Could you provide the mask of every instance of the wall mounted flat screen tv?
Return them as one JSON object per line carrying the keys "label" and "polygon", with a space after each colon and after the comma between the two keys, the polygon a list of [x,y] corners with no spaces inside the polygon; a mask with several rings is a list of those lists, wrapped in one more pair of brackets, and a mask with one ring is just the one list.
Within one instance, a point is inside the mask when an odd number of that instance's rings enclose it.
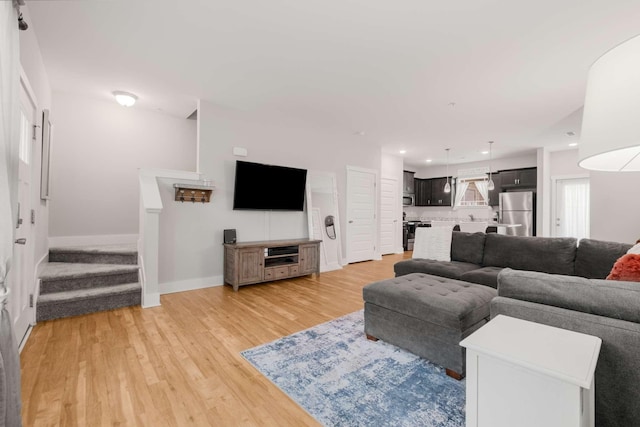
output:
{"label": "wall mounted flat screen tv", "polygon": [[236,161],[234,197],[233,210],[264,210],[303,211],[306,183],[307,170],[294,168],[270,165],[241,161]]}

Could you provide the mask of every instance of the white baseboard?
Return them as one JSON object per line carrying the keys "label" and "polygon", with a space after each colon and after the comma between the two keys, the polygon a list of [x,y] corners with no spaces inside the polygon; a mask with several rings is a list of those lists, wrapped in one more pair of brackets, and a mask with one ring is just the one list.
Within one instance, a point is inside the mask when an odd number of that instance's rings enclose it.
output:
{"label": "white baseboard", "polygon": [[145,294],[143,292],[141,306],[144,308],[148,308],[160,306],[160,295],[159,293],[155,293]]}
{"label": "white baseboard", "polygon": [[129,244],[137,243],[139,238],[138,234],[121,234],[119,235],[102,235],[80,236],[63,236],[49,237],[48,242],[50,247],[88,246],[95,245]]}
{"label": "white baseboard", "polygon": [[214,277],[199,278],[163,283],[159,283],[159,291],[161,295],[192,290],[200,289],[217,286],[222,286],[224,282],[223,276],[212,276]]}

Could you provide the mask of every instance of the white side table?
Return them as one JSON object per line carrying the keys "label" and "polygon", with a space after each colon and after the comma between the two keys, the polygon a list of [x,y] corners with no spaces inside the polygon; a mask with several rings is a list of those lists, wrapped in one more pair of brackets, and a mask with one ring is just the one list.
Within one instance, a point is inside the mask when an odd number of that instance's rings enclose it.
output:
{"label": "white side table", "polygon": [[500,315],[459,343],[467,349],[466,356],[466,427],[591,427],[595,426],[594,407],[595,396],[594,375],[601,344],[601,338]]}

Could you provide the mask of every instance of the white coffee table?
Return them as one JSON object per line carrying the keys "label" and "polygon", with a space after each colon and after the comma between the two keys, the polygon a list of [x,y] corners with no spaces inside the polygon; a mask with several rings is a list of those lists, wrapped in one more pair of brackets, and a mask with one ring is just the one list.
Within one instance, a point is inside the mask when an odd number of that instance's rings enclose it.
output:
{"label": "white coffee table", "polygon": [[595,397],[594,375],[602,339],[588,335],[500,315],[459,343],[467,349],[466,356],[466,427],[591,427],[595,426],[594,407]]}

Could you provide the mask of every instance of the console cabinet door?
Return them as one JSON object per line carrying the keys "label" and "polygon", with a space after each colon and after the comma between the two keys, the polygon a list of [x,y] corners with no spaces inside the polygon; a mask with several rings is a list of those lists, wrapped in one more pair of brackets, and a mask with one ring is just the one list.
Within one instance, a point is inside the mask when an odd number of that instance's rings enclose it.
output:
{"label": "console cabinet door", "polygon": [[264,252],[262,247],[254,247],[252,248],[246,248],[238,249],[238,266],[237,264],[238,272],[239,284],[254,283],[259,282],[263,280],[263,262]]}
{"label": "console cabinet door", "polygon": [[305,244],[299,246],[299,274],[309,274],[319,272],[319,244]]}

